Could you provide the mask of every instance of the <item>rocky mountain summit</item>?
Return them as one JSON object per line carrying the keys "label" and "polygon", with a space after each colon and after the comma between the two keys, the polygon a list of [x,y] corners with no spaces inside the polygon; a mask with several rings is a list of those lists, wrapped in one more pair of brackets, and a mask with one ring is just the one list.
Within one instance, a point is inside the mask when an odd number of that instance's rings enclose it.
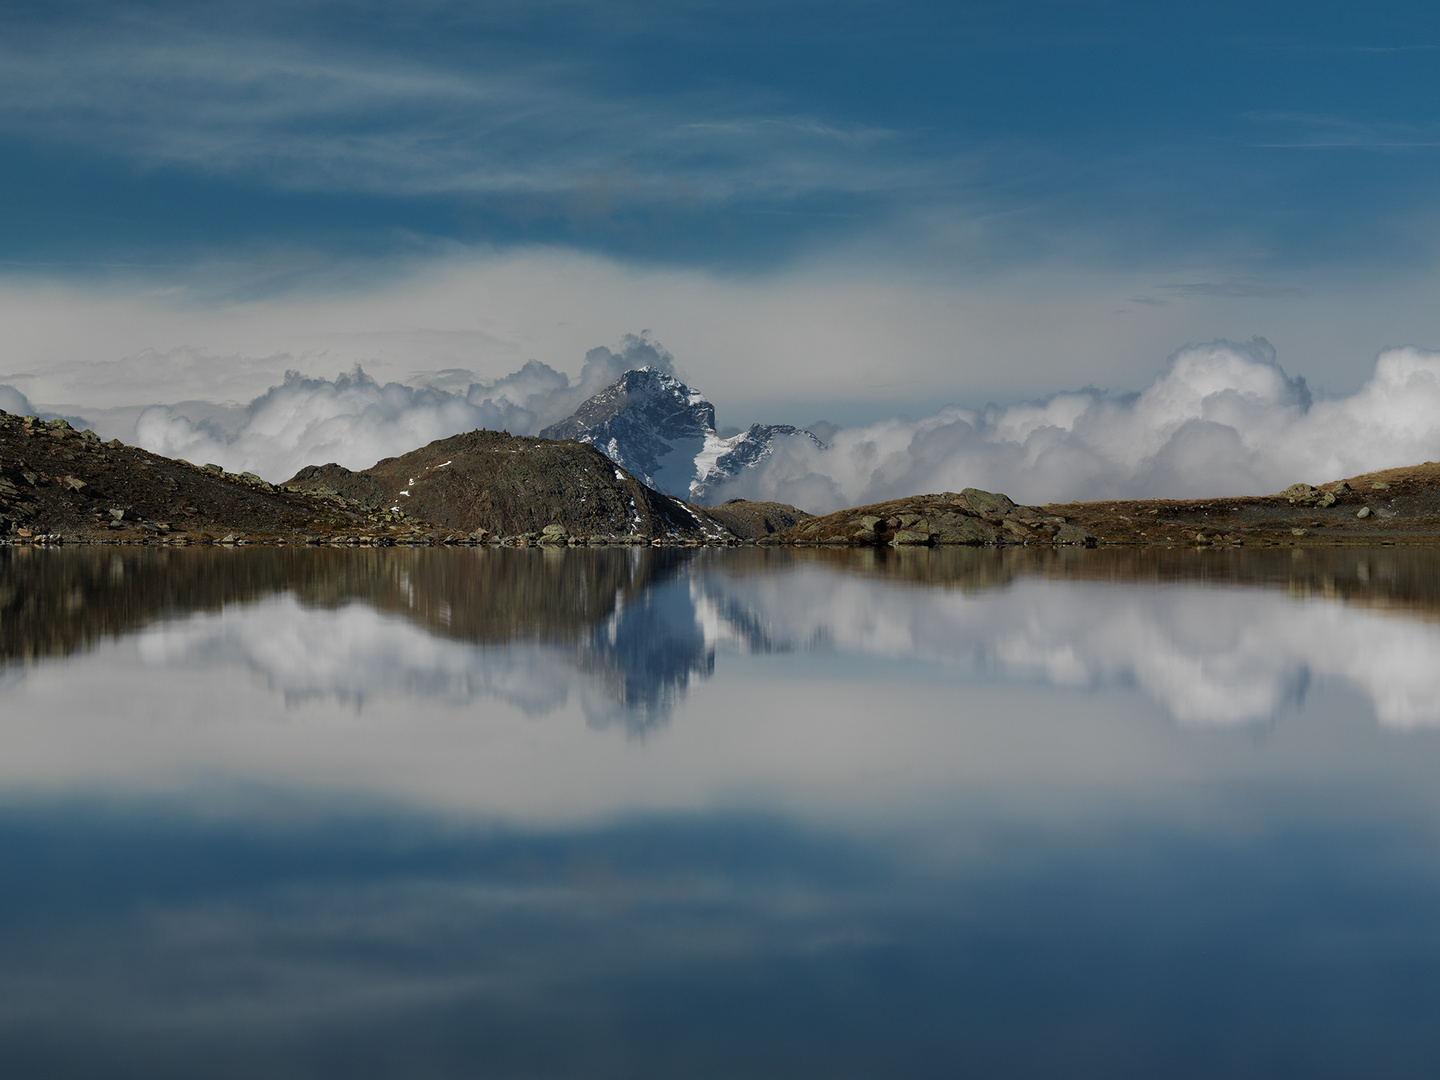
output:
{"label": "rocky mountain summit", "polygon": [[777,440],[788,438],[808,439],[820,446],[819,439],[810,432],[787,425],[752,425],[748,431],[722,439],[715,428],[715,408],[702,394],[669,375],[645,366],[625,372],[616,382],[583,403],[572,416],[539,432],[542,439],[573,440],[595,446],[614,462],[660,492],[703,505],[722,484],[759,463],[772,452]]}
{"label": "rocky mountain summit", "polygon": [[285,487],[342,495],[377,513],[417,518],[465,535],[546,538],[558,542],[580,537],[615,542],[661,539],[704,542],[748,539],[787,527],[809,515],[781,504],[747,504],[714,511],[688,505],[646,485],[590,445],[478,430],[441,440],[357,472],[335,464],[305,467]]}
{"label": "rocky mountain summit", "polygon": [[71,427],[65,420],[42,421],[0,412],[0,542],[29,544],[86,543],[336,543],[358,545],[492,541],[570,543],[600,542],[733,543],[781,531],[809,516],[793,507],[770,503],[735,503],[714,510],[694,507],[648,488],[589,446],[479,431],[442,440],[357,473],[335,464],[306,467],[288,484],[272,485],[256,475],[228,473],[218,465],[172,459]]}

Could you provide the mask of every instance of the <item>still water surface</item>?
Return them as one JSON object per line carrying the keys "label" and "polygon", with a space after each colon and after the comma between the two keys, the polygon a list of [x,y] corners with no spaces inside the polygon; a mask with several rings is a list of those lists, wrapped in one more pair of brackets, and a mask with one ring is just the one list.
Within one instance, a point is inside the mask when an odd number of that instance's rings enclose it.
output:
{"label": "still water surface", "polygon": [[1425,1076],[1440,1056],[1440,555],[1422,551],[723,551],[3,549],[0,562],[0,1059],[12,1076],[434,1077]]}

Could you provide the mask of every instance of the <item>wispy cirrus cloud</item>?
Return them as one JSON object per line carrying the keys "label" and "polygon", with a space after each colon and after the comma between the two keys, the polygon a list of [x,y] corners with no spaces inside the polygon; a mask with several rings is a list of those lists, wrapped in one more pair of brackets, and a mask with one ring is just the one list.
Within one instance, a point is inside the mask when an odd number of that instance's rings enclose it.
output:
{"label": "wispy cirrus cloud", "polygon": [[[409,196],[456,194],[531,196],[604,195],[611,200],[672,203],[795,199],[817,194],[890,192],[936,181],[931,167],[899,152],[905,137],[899,131],[800,113],[778,100],[693,91],[665,96],[596,88],[593,74],[578,59],[522,59],[494,50],[471,63],[334,40],[309,41],[247,29],[224,32],[131,23],[12,37],[0,46],[0,130],[24,137],[100,150],[145,171],[173,167],[290,189]],[[870,152],[880,142],[888,148],[883,157]]]}

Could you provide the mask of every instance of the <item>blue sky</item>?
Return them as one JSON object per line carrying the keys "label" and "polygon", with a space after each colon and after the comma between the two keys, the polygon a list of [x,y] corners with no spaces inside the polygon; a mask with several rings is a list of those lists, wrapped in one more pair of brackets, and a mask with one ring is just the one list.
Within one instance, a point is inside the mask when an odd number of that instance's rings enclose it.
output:
{"label": "blue sky", "polygon": [[[587,349],[648,328],[732,419],[852,420],[949,401],[975,406],[1091,384],[1139,389],[1188,341],[1263,336],[1321,392],[1354,390],[1384,345],[1440,345],[1435,307],[1440,14],[1413,4],[832,3],[488,3],[2,4],[0,12],[0,314],[13,328],[0,372],[36,400],[103,406],[125,397],[86,392],[85,366],[151,354],[185,360],[187,396],[203,396],[206,363],[224,401],[260,390],[290,365],[324,376],[358,361],[390,378],[459,366],[491,379],[533,357],[574,373]],[[349,333],[389,336],[387,346],[340,342]]]}

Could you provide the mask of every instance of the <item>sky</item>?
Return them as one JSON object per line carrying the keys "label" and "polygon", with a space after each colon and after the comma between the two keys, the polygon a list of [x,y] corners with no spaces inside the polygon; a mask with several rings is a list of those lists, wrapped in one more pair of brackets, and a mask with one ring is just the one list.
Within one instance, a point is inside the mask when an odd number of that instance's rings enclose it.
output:
{"label": "sky", "polygon": [[[75,417],[125,440],[187,423],[240,465],[256,402],[288,384],[364,377],[422,395],[494,387],[532,360],[577,385],[592,349],[624,353],[632,336],[667,354],[676,373],[715,402],[721,425],[824,422],[860,432],[960,409],[983,440],[986,409],[1042,409],[1069,391],[1100,393],[1119,406],[1174,379],[1177,360],[1228,341],[1252,382],[1274,366],[1306,387],[1299,409],[1373,393],[1386,350],[1403,349],[1426,392],[1440,377],[1440,184],[1440,13],[1412,4],[726,2],[264,3],[0,3],[0,383],[37,410]],[[965,459],[949,471],[1018,484],[1032,497],[1140,491],[1156,471],[1119,463],[1086,482],[1035,464],[1019,479]],[[1216,476],[1259,485],[1294,469],[1235,428],[1252,461]],[[1440,439],[1427,429],[1388,451],[1440,457]],[[840,500],[864,487],[813,461]],[[1343,461],[1373,467],[1384,458],[1358,445]],[[272,472],[319,447],[300,437]]]}

